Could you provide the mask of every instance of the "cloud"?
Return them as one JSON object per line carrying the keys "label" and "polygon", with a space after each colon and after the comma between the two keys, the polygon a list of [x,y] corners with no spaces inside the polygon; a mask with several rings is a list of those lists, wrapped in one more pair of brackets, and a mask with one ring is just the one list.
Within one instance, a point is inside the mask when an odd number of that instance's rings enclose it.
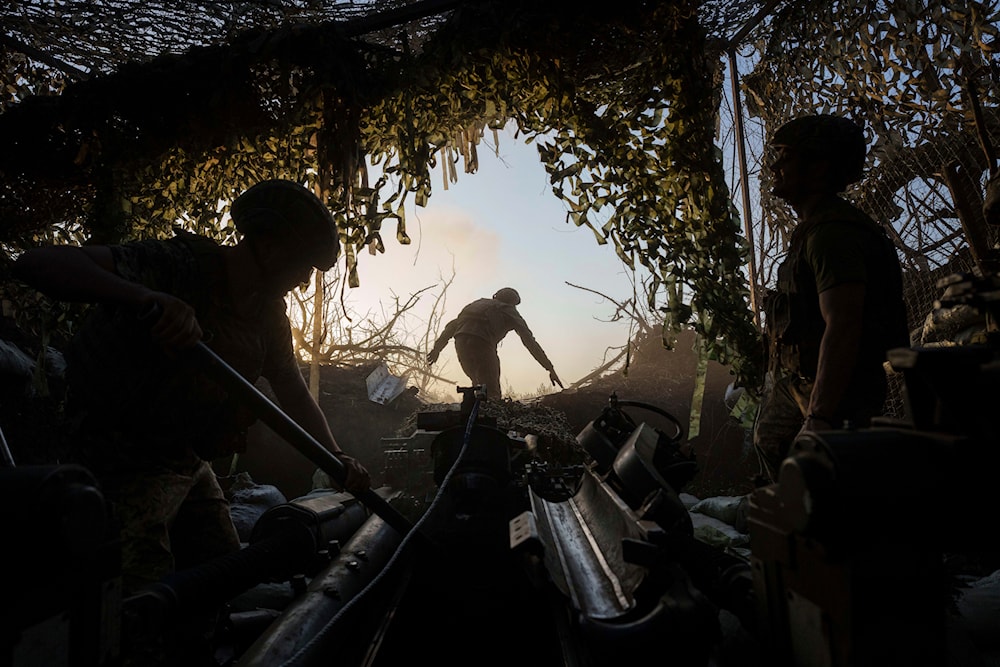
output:
{"label": "cloud", "polygon": [[[424,208],[407,205],[407,231],[413,243],[405,247],[395,242],[395,230],[387,224],[383,234],[386,250],[384,254],[359,256],[360,287],[345,296],[362,311],[390,303],[393,293],[402,299],[423,288],[434,286],[413,311],[415,317],[427,318],[435,295],[454,270],[455,278],[447,292],[442,324],[453,318],[468,301],[491,295],[503,285],[518,289],[524,301],[519,309],[566,385],[599,366],[607,345],[621,345],[627,338],[628,324],[599,321],[611,315],[612,307],[596,296],[568,286],[567,281],[617,297],[632,290],[612,247],[597,245],[590,231],[566,224],[564,206],[548,190],[546,174],[532,148],[515,142],[506,144],[507,162],[484,159],[477,174],[465,174],[447,190],[437,189]],[[548,375],[531,357],[513,332],[504,339],[500,352],[504,387],[509,383],[517,392],[529,392],[548,382]],[[465,381],[449,343],[436,369],[461,382]]]}
{"label": "cloud", "polygon": [[437,207],[432,213],[418,213],[421,223],[419,241],[415,236],[412,248],[419,246],[418,264],[425,269],[439,269],[435,272],[449,275],[453,263],[460,282],[468,284],[494,280],[504,263],[502,256],[504,241],[496,231],[477,223],[471,213],[456,207]]}

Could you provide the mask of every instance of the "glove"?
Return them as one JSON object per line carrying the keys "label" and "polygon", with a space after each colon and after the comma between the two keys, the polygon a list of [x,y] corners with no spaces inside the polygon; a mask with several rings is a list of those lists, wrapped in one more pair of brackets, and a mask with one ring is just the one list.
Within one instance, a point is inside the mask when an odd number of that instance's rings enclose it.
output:
{"label": "glove", "polygon": [[433,350],[427,354],[427,364],[435,364],[438,359],[439,355],[438,351]]}
{"label": "glove", "polygon": [[554,369],[549,369],[549,377],[553,385],[557,385],[561,388],[565,388],[564,387]]}

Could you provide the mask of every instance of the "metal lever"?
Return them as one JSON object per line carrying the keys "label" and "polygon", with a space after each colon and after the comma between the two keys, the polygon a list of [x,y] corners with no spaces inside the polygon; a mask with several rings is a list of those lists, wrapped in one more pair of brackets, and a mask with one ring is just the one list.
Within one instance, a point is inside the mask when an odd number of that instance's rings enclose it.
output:
{"label": "metal lever", "polygon": [[[340,460],[328,450],[202,341],[198,341],[189,352],[199,359],[214,377],[231,392],[246,402],[258,418],[342,486],[346,480],[346,469]],[[352,494],[370,510],[405,536],[412,528],[411,522],[394,508],[382,497],[371,489]],[[140,320],[152,323],[159,317],[160,311],[158,305],[154,304],[138,316]]]}
{"label": "metal lever", "polygon": [[0,455],[2,455],[2,467],[9,468],[15,468],[16,464],[10,449],[3,433],[2,428],[0,428]]}
{"label": "metal lever", "polygon": [[[199,341],[192,350],[217,380],[233,393],[245,401],[262,421],[342,486],[346,479],[346,470],[342,462],[285,413],[267,397],[220,357],[203,342]],[[370,488],[363,492],[352,494],[367,507],[404,536],[412,527],[410,521],[389,504],[384,498]]]}

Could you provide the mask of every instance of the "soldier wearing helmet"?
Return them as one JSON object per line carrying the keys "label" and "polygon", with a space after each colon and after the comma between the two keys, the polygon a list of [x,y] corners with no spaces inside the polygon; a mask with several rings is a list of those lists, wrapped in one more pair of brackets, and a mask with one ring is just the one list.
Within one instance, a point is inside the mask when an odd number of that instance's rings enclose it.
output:
{"label": "soldier wearing helmet", "polygon": [[909,346],[900,266],[894,247],[881,226],[839,194],[862,177],[866,150],[863,129],[848,119],[832,115],[809,115],[789,121],[776,131],[769,144],[775,155],[769,166],[773,177],[773,194],[790,204],[800,219],[791,236],[788,253],[778,270],[777,286],[766,308],[767,337],[770,347],[769,387],[763,398],[753,437],[766,475],[775,480],[778,467],[799,431],[838,429],[847,424],[864,428],[873,416],[881,415],[888,386],[884,366],[887,349]]}
{"label": "soldier wearing helmet", "polygon": [[500,375],[501,369],[497,348],[502,339],[512,330],[516,332],[527,349],[538,363],[546,370],[553,385],[563,386],[550,361],[516,308],[521,301],[519,294],[514,288],[504,287],[496,292],[492,298],[481,298],[465,306],[456,318],[447,324],[427,356],[428,364],[436,363],[441,352],[450,340],[454,337],[456,354],[463,370],[473,383],[485,387],[487,399],[499,399],[501,395]]}
{"label": "soldier wearing helmet", "polygon": [[273,179],[256,184],[235,199],[231,207],[231,216],[238,231],[251,239],[264,239],[277,243],[286,243],[300,262],[324,271],[329,270],[336,263],[339,253],[339,243],[336,225],[328,208],[312,193],[297,183],[287,180]]}
{"label": "soldier wearing helmet", "polygon": [[[232,202],[231,215],[243,238],[234,246],[222,246],[209,239],[182,231],[168,240],[147,240],[111,246],[60,246],[29,249],[15,263],[14,276],[54,298],[97,304],[67,350],[68,411],[77,429],[71,434],[76,458],[95,473],[122,520],[123,578],[129,592],[163,577],[166,573],[239,549],[240,542],[210,461],[243,450],[247,430],[257,417],[187,357],[175,353],[203,339],[215,353],[252,383],[266,377],[283,410],[345,464],[347,490],[362,491],[371,483],[365,467],[341,451],[320,408],[310,394],[294,357],[284,297],[289,290],[307,281],[313,268],[328,269],[336,262],[339,249],[335,224],[328,208],[310,191],[294,181],[268,180],[251,187]],[[136,316],[144,312],[160,313],[150,325]]]}

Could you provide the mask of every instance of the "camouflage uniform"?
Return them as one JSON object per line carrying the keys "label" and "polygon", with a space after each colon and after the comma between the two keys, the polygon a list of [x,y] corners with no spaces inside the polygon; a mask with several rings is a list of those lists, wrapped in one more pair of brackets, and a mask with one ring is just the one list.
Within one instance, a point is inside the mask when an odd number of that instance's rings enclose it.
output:
{"label": "camouflage uniform", "polygon": [[512,330],[516,332],[526,348],[537,362],[546,370],[552,372],[553,365],[539,345],[527,324],[514,305],[495,298],[481,298],[465,306],[456,318],[447,324],[431,350],[435,358],[450,340],[454,337],[456,353],[463,370],[473,383],[485,386],[487,398],[500,398],[502,394],[500,383],[501,368],[497,348],[502,339]]}
{"label": "camouflage uniform", "polygon": [[[175,568],[183,568],[239,549],[239,540],[230,518],[228,506],[209,461],[242,450],[253,416],[186,356],[168,356],[151,343],[146,323],[122,308],[97,305],[68,348],[68,411],[75,426],[73,436],[76,455],[98,477],[108,498],[114,503],[122,525],[124,583],[129,590],[160,579]],[[194,306],[208,345],[249,381],[299,372],[292,351],[290,330],[282,298],[263,302],[253,317],[241,317],[233,310],[220,247],[208,239],[181,232],[177,237],[164,241],[146,241],[111,247],[117,273],[124,278],[173,295]]]}

